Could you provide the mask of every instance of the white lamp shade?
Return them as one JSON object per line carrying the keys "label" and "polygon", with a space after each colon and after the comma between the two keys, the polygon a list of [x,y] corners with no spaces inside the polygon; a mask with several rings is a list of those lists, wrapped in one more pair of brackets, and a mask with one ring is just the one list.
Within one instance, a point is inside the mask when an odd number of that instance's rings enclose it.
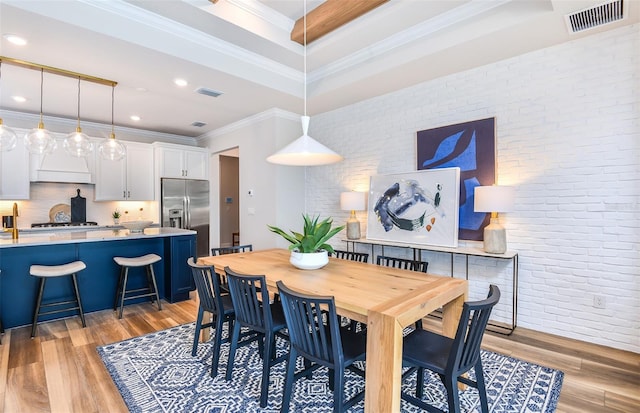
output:
{"label": "white lamp shade", "polygon": [[342,210],[347,210],[360,211],[366,209],[366,192],[360,192],[352,191],[350,192],[345,192],[341,193],[340,198],[340,206]]}
{"label": "white lamp shade", "polygon": [[480,186],[475,188],[474,197],[474,212],[509,212],[513,210],[515,199],[515,188],[511,186],[499,186]]}
{"label": "white lamp shade", "polygon": [[297,166],[312,166],[329,164],[341,161],[343,158],[335,152],[308,136],[309,116],[301,116],[303,135],[274,154],[268,157],[267,161],[271,163],[284,165]]}

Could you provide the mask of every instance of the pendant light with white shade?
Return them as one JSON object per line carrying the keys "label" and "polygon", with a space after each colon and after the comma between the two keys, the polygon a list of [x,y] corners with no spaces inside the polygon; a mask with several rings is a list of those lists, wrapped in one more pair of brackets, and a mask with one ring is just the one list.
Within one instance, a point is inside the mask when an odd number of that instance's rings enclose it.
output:
{"label": "pendant light with white shade", "polygon": [[25,139],[25,145],[30,153],[39,154],[50,153],[54,151],[56,147],[55,139],[50,135],[49,131],[44,128],[42,107],[43,103],[43,83],[44,69],[41,68],[40,108],[40,120],[37,128],[35,128],[26,134]]}
{"label": "pendant light with white shade", "polygon": [[308,130],[310,118],[307,114],[307,49],[306,0],[305,0],[304,5],[304,100],[304,116],[301,117],[303,135],[274,154],[268,157],[267,161],[275,164],[295,166],[313,166],[329,164],[341,161],[343,157],[314,139],[308,135]]}
{"label": "pendant light with white shade", "polygon": [[88,136],[82,132],[80,125],[80,88],[81,78],[78,76],[78,97],[77,102],[78,106],[77,111],[77,126],[76,131],[68,134],[63,143],[63,146],[66,152],[75,157],[86,157],[93,151],[93,145]]}
{"label": "pendant light with white shade", "polygon": [[111,133],[109,138],[100,143],[98,147],[98,151],[101,157],[108,160],[117,161],[123,159],[126,155],[126,147],[120,141],[116,140],[114,130],[114,103],[115,83],[112,86],[112,94],[111,117]]}
{"label": "pendant light with white shade", "polygon": [[[15,148],[17,141],[17,137],[15,132],[10,128],[4,125],[1,116],[0,119],[0,151],[5,152],[9,151]],[[0,81],[1,79],[1,60],[0,62]]]}

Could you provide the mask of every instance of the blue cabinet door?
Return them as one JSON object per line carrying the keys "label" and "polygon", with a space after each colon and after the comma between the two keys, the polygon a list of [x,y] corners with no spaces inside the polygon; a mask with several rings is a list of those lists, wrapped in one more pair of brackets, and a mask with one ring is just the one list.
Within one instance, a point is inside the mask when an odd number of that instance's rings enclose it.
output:
{"label": "blue cabinet door", "polygon": [[180,236],[170,237],[169,247],[170,251],[166,255],[171,257],[171,261],[166,263],[167,267],[165,271],[165,286],[168,300],[172,303],[189,299],[189,293],[195,289],[195,285],[193,279],[190,268],[186,261],[191,257],[195,257],[195,235],[188,235],[186,236]]}

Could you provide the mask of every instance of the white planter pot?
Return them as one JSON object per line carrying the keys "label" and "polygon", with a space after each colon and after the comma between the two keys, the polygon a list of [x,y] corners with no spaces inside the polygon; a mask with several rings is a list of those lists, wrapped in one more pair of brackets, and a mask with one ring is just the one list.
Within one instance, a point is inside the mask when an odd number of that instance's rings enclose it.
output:
{"label": "white planter pot", "polygon": [[322,268],[324,266],[328,263],[328,254],[326,250],[315,253],[302,253],[294,251],[291,252],[290,263],[297,268],[305,270],[310,270]]}

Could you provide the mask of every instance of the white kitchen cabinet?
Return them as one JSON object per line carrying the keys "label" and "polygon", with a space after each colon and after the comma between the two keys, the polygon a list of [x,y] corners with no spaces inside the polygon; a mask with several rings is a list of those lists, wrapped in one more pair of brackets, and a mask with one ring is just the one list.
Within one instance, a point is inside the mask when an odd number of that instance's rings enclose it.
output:
{"label": "white kitchen cabinet", "polygon": [[205,179],[208,179],[208,173],[209,167],[208,163],[209,157],[208,150],[204,148],[191,147],[182,145],[155,143],[155,147],[158,172],[161,178]]}
{"label": "white kitchen cabinet", "polygon": [[29,154],[20,136],[14,149],[6,152],[0,152],[0,199],[13,200],[24,200],[29,199],[30,195],[29,164]]}
{"label": "white kitchen cabinet", "polygon": [[146,201],[154,199],[154,150],[152,145],[129,142],[125,142],[126,150],[126,157],[119,161],[106,160],[98,156],[96,170],[95,201]]}

